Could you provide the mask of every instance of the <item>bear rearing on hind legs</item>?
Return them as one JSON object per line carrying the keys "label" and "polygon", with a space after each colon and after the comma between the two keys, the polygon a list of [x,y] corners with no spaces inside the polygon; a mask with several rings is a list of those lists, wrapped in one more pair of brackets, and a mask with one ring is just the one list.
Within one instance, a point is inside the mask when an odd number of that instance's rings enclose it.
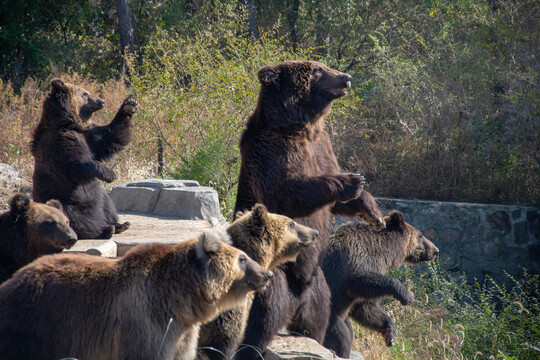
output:
{"label": "bear rearing on hind legs", "polygon": [[63,206],[72,227],[80,239],[111,238],[113,234],[123,232],[129,227],[129,223],[119,224],[116,207],[101,185],[100,180],[110,183],[116,179],[116,174],[103,163],[128,145],[132,139],[132,117],[136,110],[137,102],[132,96],[127,96],[110,125],[86,127],[86,123],[92,114],[103,107],[104,101],[82,88],[66,83],[59,79],[52,79],[51,89],[44,102],[41,120],[34,132],[31,148],[35,161],[33,180],[33,200],[43,203],[51,199],[58,199]]}
{"label": "bear rearing on hind legs", "polygon": [[325,250],[331,225],[330,214],[365,217],[375,228],[384,228],[382,217],[371,195],[363,190],[364,179],[361,175],[341,173],[327,133],[324,129],[324,118],[330,112],[332,101],[347,94],[346,89],[350,87],[351,76],[329,68],[321,63],[306,61],[292,61],[273,66],[265,66],[257,73],[261,84],[257,107],[249,119],[240,143],[242,163],[240,172],[235,212],[249,210],[257,203],[262,203],[272,212],[287,216],[302,224],[318,230],[320,234],[314,246],[302,251],[295,262],[278,266],[268,289],[263,293],[256,294],[252,305],[243,344],[251,346],[237,353],[237,359],[257,359],[257,354],[253,347],[263,352],[273,337],[283,327],[294,333],[309,336],[322,344],[330,313],[330,293],[319,264],[319,257]]}

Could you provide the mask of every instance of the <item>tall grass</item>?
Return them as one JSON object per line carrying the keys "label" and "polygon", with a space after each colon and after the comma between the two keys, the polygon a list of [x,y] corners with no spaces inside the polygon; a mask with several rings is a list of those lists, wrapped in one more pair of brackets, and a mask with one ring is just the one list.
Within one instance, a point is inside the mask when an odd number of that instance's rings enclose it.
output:
{"label": "tall grass", "polygon": [[412,268],[408,266],[392,271],[393,275],[409,286],[415,295],[416,300],[413,306],[403,307],[397,301],[389,300],[383,306],[396,323],[397,331],[396,346],[387,349],[380,334],[356,326],[355,348],[363,354],[366,359],[483,359],[531,360],[540,358],[540,275],[532,275],[525,272],[522,280],[518,281],[508,274],[508,284],[502,285],[489,278],[482,283],[468,284],[464,275],[449,272],[438,262]]}

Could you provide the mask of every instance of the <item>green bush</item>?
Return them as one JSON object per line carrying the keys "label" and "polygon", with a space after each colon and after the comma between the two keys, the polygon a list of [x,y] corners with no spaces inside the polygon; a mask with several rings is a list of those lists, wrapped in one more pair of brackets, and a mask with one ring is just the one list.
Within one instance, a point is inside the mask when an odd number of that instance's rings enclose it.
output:
{"label": "green bush", "polygon": [[155,34],[146,50],[143,63],[138,66],[135,58],[128,59],[130,66],[135,69],[130,79],[130,87],[141,103],[137,117],[137,137],[133,146],[148,158],[157,158],[158,137],[161,137],[164,147],[165,177],[197,179],[202,185],[213,186],[217,190],[222,202],[222,212],[231,220],[236,193],[236,185],[240,164],[238,143],[247,118],[255,108],[259,85],[256,74],[258,69],[266,64],[276,64],[286,60],[308,58],[310,53],[300,51],[293,54],[282,47],[278,41],[264,33],[256,43],[236,34],[243,29],[229,21],[214,32],[202,31],[188,38],[160,31]]}
{"label": "green bush", "polygon": [[[456,358],[462,357],[468,359],[512,359],[529,360],[538,359],[540,352],[540,274],[532,275],[525,271],[520,282],[507,273],[508,283],[502,286],[487,276],[483,283],[469,284],[464,275],[447,271],[439,261],[415,267],[403,266],[399,269],[391,271],[392,275],[398,278],[410,287],[416,298],[415,308],[423,312],[431,312],[435,309],[442,309],[441,326],[447,334],[459,333],[460,340],[454,349]],[[405,333],[405,339],[410,324],[403,323],[399,324]],[[416,330],[415,335],[424,331],[428,333],[428,329]],[[401,353],[400,347],[396,345],[394,352]]]}

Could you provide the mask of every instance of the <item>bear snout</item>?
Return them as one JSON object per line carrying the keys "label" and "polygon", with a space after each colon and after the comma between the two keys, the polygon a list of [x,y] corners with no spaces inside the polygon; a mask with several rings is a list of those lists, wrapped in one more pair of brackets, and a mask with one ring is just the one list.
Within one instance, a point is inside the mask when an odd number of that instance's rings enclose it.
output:
{"label": "bear snout", "polygon": [[66,241],[66,245],[70,247],[72,247],[77,241],[78,240],[76,236],[69,236]]}
{"label": "bear snout", "polygon": [[351,84],[352,76],[348,74],[346,74],[343,76],[343,80],[345,84],[344,88],[349,89],[351,88]]}

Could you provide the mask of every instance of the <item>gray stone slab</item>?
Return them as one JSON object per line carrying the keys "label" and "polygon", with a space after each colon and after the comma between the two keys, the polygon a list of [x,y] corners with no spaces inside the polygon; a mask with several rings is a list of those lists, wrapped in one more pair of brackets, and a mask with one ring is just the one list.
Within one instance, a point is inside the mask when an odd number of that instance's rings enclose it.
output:
{"label": "gray stone slab", "polygon": [[113,235],[112,239],[117,245],[117,255],[122,256],[134,246],[144,244],[152,244],[173,245],[191,239],[196,238],[205,230],[213,227],[212,223],[207,220],[183,220],[175,218],[163,217],[153,215],[137,214],[125,214],[120,214],[120,222],[129,221],[131,225],[129,229],[122,233]]}
{"label": "gray stone slab", "polygon": [[154,179],[146,179],[144,180],[136,181],[128,183],[126,186],[131,187],[150,187],[162,189],[165,188],[192,187],[196,187],[200,186],[198,182],[194,180],[176,180]]}
{"label": "gray stone slab", "polygon": [[117,257],[117,245],[114,241],[110,240],[78,240],[72,248],[64,250],[64,252],[73,253],[85,253],[87,254],[105,257]]}
{"label": "gray stone slab", "polygon": [[120,185],[114,187],[109,194],[115,204],[118,211],[123,212],[131,212],[152,213],[159,197],[160,189],[153,187],[129,187],[126,185]]}
{"label": "gray stone slab", "polygon": [[213,189],[209,187],[200,187],[170,188],[165,188],[161,190],[159,197],[154,209],[153,213],[157,215],[177,217],[181,219],[205,219],[216,218],[221,221],[225,217],[220,213],[219,204],[219,200],[217,192]]}
{"label": "gray stone slab", "polygon": [[264,360],[336,360],[341,358],[337,357],[329,350],[325,348],[314,340],[306,337],[286,335],[277,335],[268,347],[264,354]]}

